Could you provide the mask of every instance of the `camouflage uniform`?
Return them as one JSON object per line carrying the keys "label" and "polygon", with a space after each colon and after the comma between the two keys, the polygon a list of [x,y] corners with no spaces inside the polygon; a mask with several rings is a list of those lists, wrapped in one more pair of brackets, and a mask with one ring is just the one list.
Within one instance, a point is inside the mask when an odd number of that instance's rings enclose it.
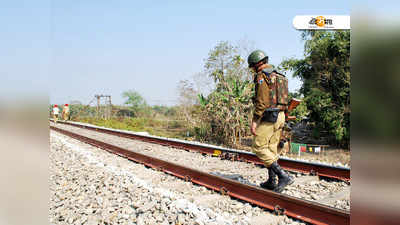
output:
{"label": "camouflage uniform", "polygon": [[[255,154],[263,161],[268,170],[268,180],[259,185],[262,187],[279,193],[283,191],[286,186],[293,183],[294,179],[287,174],[279,165],[277,161],[279,157],[278,149],[278,145],[285,122],[285,115],[284,110],[287,110],[288,100],[288,80],[282,75],[272,69],[268,64],[268,56],[262,50],[254,50],[248,57],[248,61],[249,67],[258,71],[255,77],[254,81],[256,85],[255,90],[256,92],[253,101],[255,107],[251,129],[255,134],[252,149]],[[277,185],[276,183],[277,177],[279,180]]]}
{"label": "camouflage uniform", "polygon": [[270,86],[274,85],[275,80],[274,78],[277,74],[271,69],[273,68],[268,68],[261,71],[256,74],[254,82],[255,82],[255,96],[253,100],[255,108],[253,117],[253,121],[257,123],[256,134],[253,141],[252,151],[263,161],[266,167],[268,167],[273,163],[279,159],[278,145],[280,140],[282,130],[284,126],[285,120],[285,115],[283,110],[278,113],[278,117],[275,123],[263,121],[262,117],[266,109],[270,108],[273,104],[274,100],[269,97],[274,95]]}

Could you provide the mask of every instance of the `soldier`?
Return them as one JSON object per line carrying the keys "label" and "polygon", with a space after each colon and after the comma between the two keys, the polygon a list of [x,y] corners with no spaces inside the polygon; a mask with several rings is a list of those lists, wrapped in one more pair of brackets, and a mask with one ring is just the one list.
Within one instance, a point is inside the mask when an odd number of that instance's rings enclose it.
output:
{"label": "soldier", "polygon": [[[248,57],[249,68],[255,73],[254,79],[255,87],[255,94],[253,101],[255,108],[253,118],[251,125],[251,132],[254,136],[252,150],[264,163],[268,170],[268,180],[259,185],[262,187],[279,193],[283,191],[286,186],[293,183],[294,179],[287,174],[278,164],[279,155],[278,152],[278,145],[280,141],[281,133],[285,123],[285,111],[287,107],[288,94],[287,85],[287,80],[284,75],[280,74],[268,64],[268,57],[262,50],[255,50]],[[275,183],[278,176],[278,184]]]}
{"label": "soldier", "polygon": [[62,113],[63,120],[65,121],[69,119],[70,109],[69,111],[69,106],[68,104],[64,104],[63,110]]}
{"label": "soldier", "polygon": [[55,104],[53,108],[53,118],[55,123],[57,123],[58,118],[59,114],[59,109],[57,104]]}

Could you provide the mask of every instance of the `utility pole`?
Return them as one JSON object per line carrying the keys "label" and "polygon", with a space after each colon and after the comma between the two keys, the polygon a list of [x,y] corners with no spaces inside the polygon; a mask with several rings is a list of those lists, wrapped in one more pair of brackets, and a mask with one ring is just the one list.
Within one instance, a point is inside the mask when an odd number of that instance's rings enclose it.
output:
{"label": "utility pole", "polygon": [[[110,119],[111,117],[112,108],[111,95],[104,95],[100,94],[102,95],[95,95],[95,97],[97,100],[97,105],[96,109],[97,113],[97,117],[101,117],[100,116],[104,119]],[[102,107],[101,103],[101,99],[104,99],[104,107]],[[101,110],[102,109],[104,110]],[[101,111],[103,112],[100,112]]]}
{"label": "utility pole", "polygon": [[95,97],[97,100],[96,115],[96,117],[100,117],[100,95],[95,95]]}

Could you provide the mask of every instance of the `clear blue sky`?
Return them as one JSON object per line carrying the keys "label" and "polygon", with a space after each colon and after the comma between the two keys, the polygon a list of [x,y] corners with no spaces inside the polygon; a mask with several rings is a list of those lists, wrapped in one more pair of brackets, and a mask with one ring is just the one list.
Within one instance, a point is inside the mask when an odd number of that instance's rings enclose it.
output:
{"label": "clear blue sky", "polygon": [[[121,93],[126,90],[133,89],[141,93],[149,104],[173,104],[177,97],[176,86],[180,80],[190,78],[193,74],[202,70],[204,60],[210,50],[220,41],[229,41],[234,44],[239,40],[244,38],[255,43],[256,48],[264,50],[269,54],[271,63],[278,64],[285,57],[301,57],[303,52],[303,44],[300,39],[300,33],[292,27],[292,20],[295,15],[314,14],[333,14],[350,15],[350,2],[342,0],[324,4],[319,1],[165,1],[144,1],[73,0],[69,1],[8,1],[0,11],[10,22],[0,31],[9,44],[1,50],[6,52],[0,59],[11,67],[0,69],[1,73],[11,69],[31,78],[31,83],[24,84],[26,88],[45,79],[41,74],[50,73],[49,91],[51,103],[67,103],[72,100],[79,100],[86,104],[98,93],[111,95],[115,104],[123,104]],[[290,90],[298,89],[300,81],[290,80]],[[39,75],[29,73],[34,70],[39,71]],[[18,54],[19,50],[24,51],[24,55]],[[50,65],[46,64],[46,60],[50,60]],[[18,79],[7,77],[12,80]]]}

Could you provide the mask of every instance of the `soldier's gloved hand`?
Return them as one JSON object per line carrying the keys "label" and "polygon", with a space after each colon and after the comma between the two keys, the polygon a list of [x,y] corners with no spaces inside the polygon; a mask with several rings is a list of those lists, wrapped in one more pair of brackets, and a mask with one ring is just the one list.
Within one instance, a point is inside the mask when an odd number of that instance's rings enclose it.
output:
{"label": "soldier's gloved hand", "polygon": [[252,122],[251,127],[251,133],[254,135],[256,135],[256,131],[257,123],[256,122]]}

